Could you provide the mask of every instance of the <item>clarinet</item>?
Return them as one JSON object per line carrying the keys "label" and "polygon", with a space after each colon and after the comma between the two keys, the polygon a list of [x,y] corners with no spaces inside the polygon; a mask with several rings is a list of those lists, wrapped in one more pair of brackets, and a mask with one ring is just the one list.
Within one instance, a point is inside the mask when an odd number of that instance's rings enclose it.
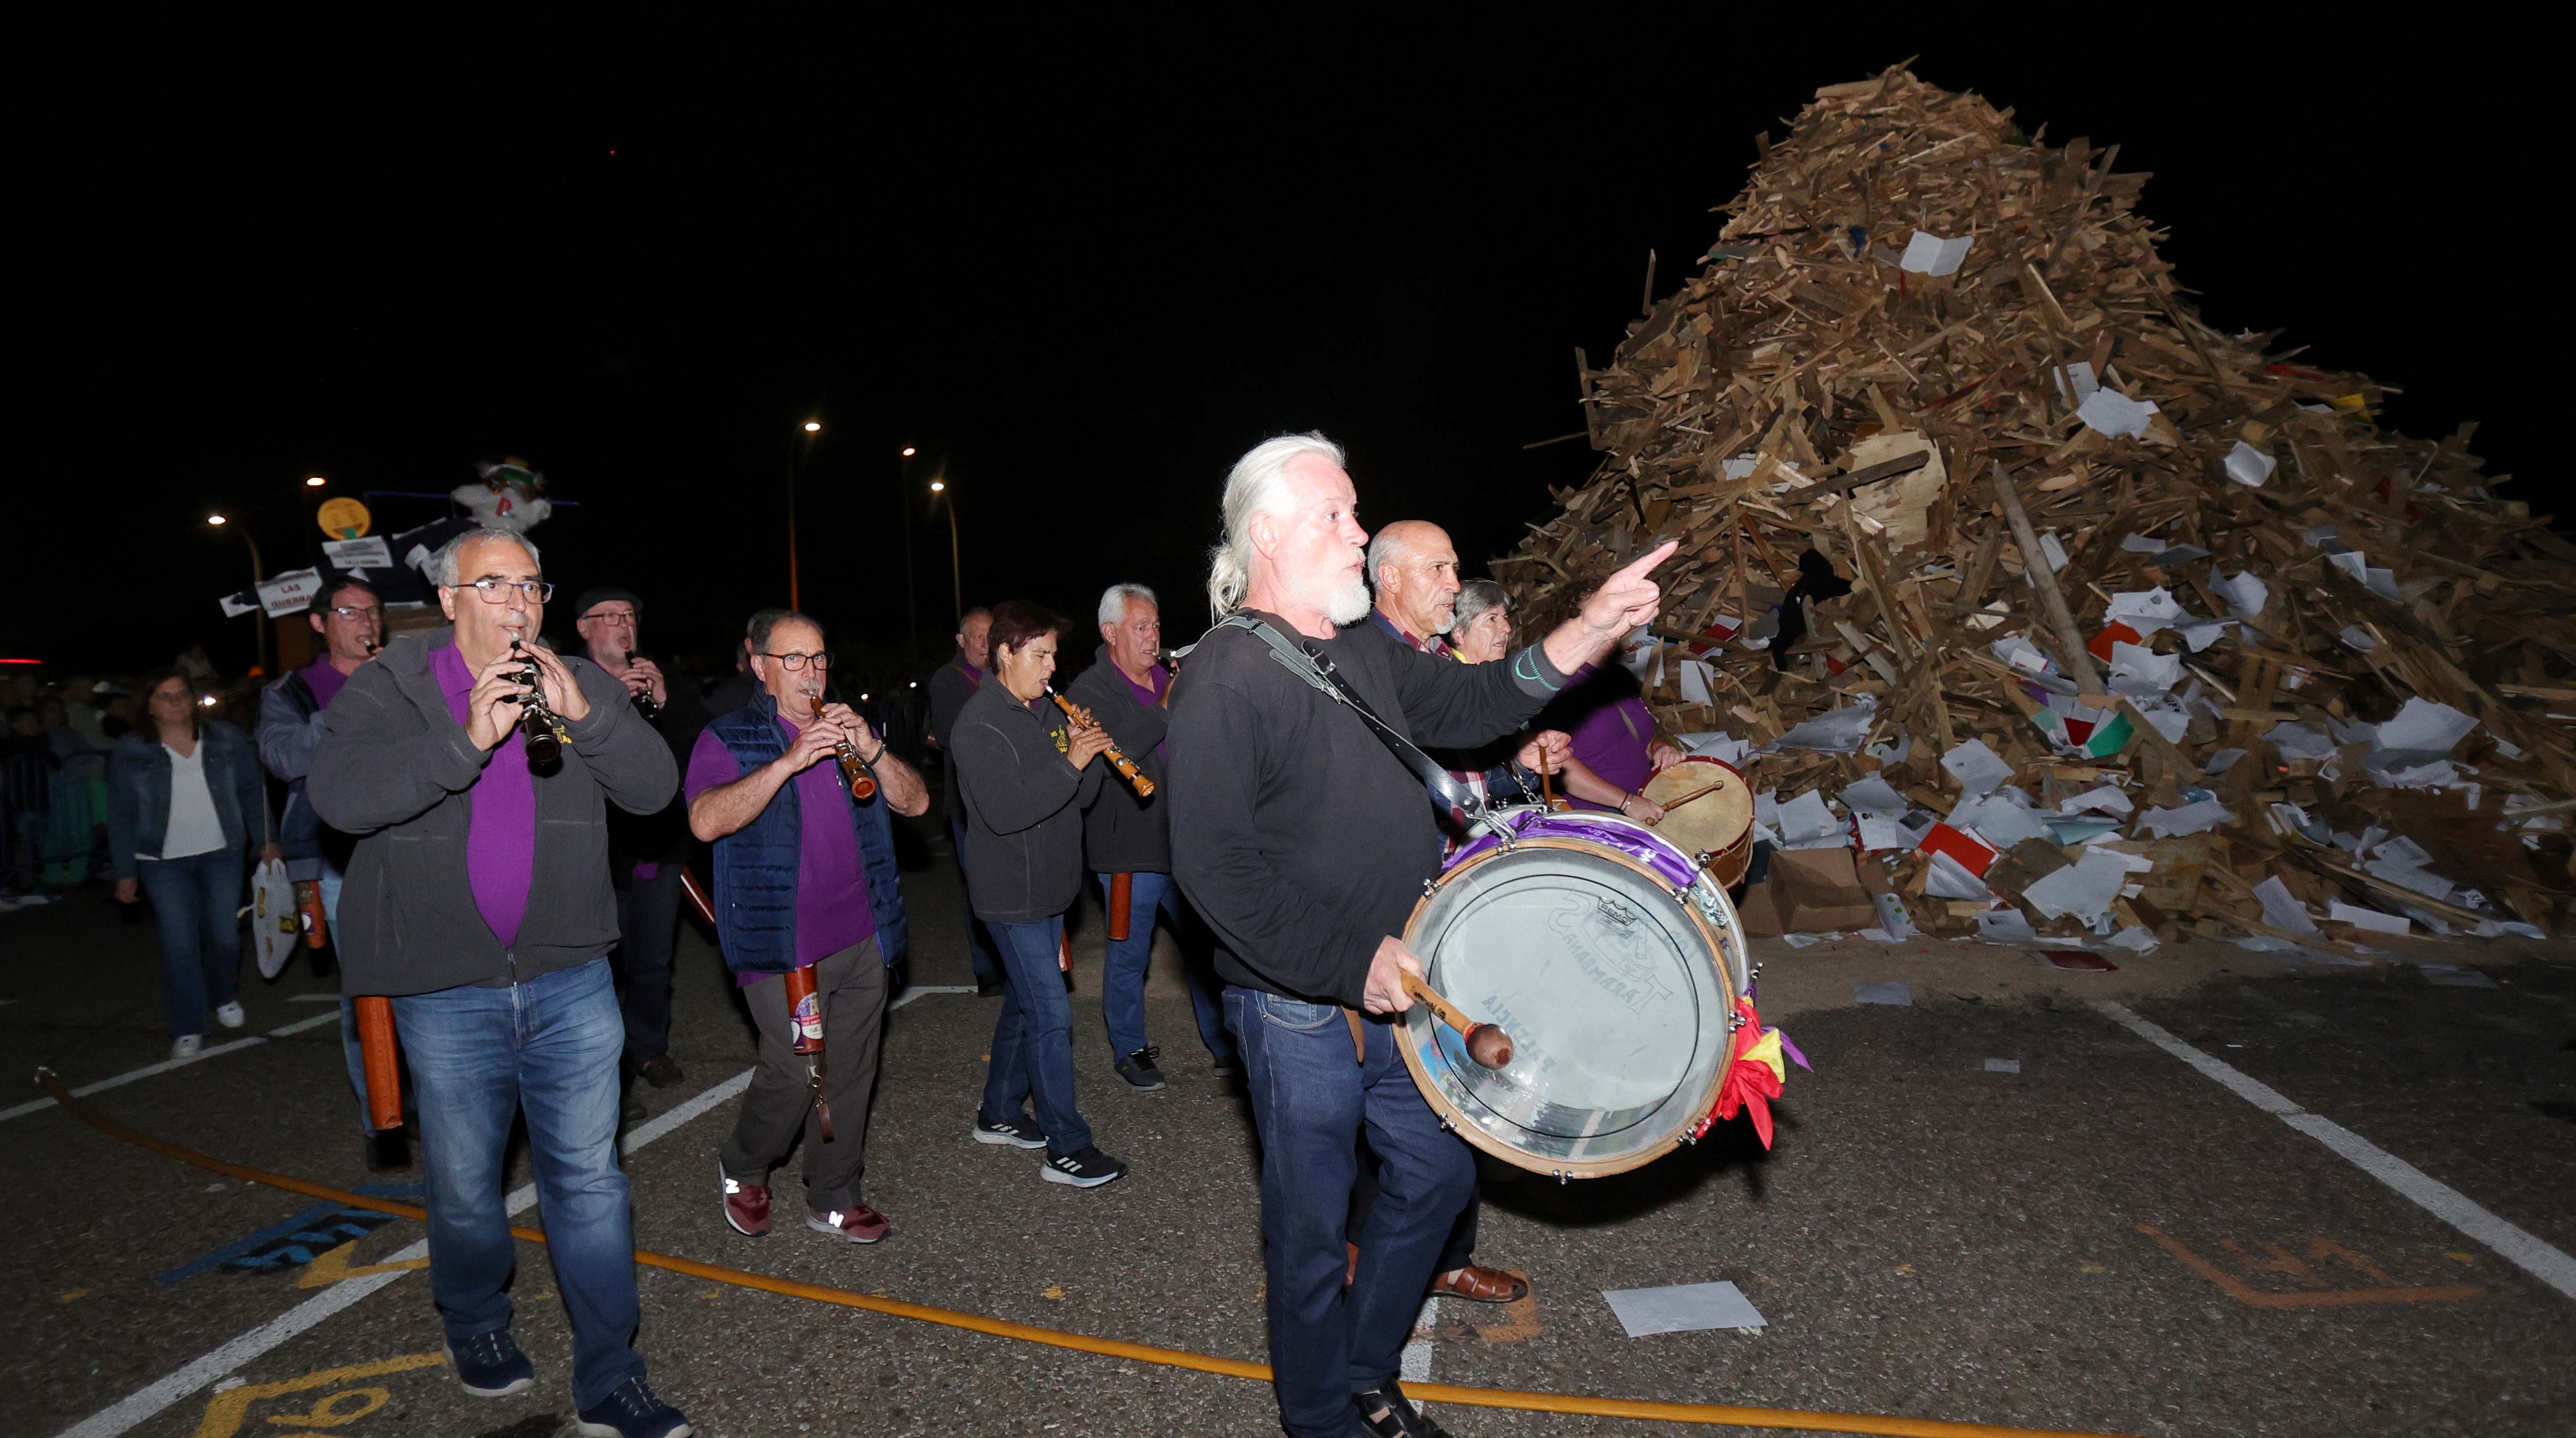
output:
{"label": "clarinet", "polygon": [[[874,798],[877,788],[871,765],[858,754],[853,743],[844,735],[835,744],[835,757],[854,802],[864,803]],[[829,722],[821,717],[822,694],[819,688],[809,688],[805,691],[816,716],[815,723]]]}
{"label": "clarinet", "polygon": [[[664,705],[653,698],[649,689],[635,693],[634,706],[640,716],[648,722],[656,720]],[[631,666],[644,657],[640,653],[631,653],[626,656],[626,666]]]}
{"label": "clarinet", "polygon": [[[531,767],[537,769],[551,768],[559,763],[562,747],[570,740],[563,721],[552,711],[544,696],[539,668],[531,655],[518,676],[527,689],[518,701],[522,706],[521,727],[525,737],[525,749]],[[525,647],[519,639],[512,638],[513,653],[525,654]]]}
{"label": "clarinet", "polygon": [[[1150,798],[1156,790],[1155,782],[1143,774],[1133,762],[1113,745],[1101,754],[1133,788],[1139,798]],[[1083,706],[1076,704],[1057,692],[1049,684],[1044,692],[1066,715],[1077,731],[1100,727],[1095,717]]]}

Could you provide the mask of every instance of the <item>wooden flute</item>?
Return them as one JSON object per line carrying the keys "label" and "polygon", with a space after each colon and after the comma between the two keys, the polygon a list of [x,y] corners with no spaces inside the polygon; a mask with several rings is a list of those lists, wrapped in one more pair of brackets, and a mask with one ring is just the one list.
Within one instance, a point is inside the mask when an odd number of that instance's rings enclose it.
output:
{"label": "wooden flute", "polygon": [[[1102,755],[1133,787],[1139,798],[1150,798],[1156,787],[1153,781],[1142,773],[1134,763],[1120,752],[1113,744]],[[1099,727],[1097,720],[1086,708],[1073,702],[1055,691],[1048,685],[1045,691],[1080,731]]]}

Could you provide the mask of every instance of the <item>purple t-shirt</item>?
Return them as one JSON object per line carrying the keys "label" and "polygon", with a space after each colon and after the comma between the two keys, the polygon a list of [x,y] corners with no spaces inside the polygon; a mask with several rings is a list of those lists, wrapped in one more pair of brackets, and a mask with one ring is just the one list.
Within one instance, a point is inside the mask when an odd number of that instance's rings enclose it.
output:
{"label": "purple t-shirt", "polygon": [[[478,910],[494,934],[506,946],[513,944],[524,917],[532,882],[536,829],[536,797],[522,731],[514,725],[503,743],[491,752],[469,798],[470,817],[467,862],[470,885]],[[433,651],[431,665],[454,720],[465,725],[474,675],[453,644]]]}
{"label": "purple t-shirt", "polygon": [[[1654,731],[1652,715],[1642,698],[1631,691],[1613,701],[1598,704],[1570,729],[1572,755],[1609,783],[1629,792],[1639,791],[1652,775],[1651,744]],[[1608,811],[1616,808],[1573,797],[1570,803],[1578,809]]]}
{"label": "purple t-shirt", "polygon": [[327,709],[350,676],[339,671],[326,655],[299,671],[316,700],[318,709]]}
{"label": "purple t-shirt", "polygon": [[[1160,704],[1164,693],[1169,687],[1171,680],[1168,668],[1159,662],[1149,667],[1150,686],[1138,684],[1112,663],[1111,667],[1128,687],[1141,707],[1151,708]],[[1158,741],[1154,752],[1159,757],[1167,757],[1167,740]]]}
{"label": "purple t-shirt", "polygon": [[[808,966],[876,934],[865,872],[847,791],[838,765],[826,758],[793,777],[800,814],[798,882],[795,917],[797,967]],[[692,753],[682,788],[689,802],[705,791],[741,779],[741,765],[711,728],[701,732]],[[800,732],[794,723],[778,720],[790,746]],[[775,975],[741,974],[737,985],[747,986]]]}

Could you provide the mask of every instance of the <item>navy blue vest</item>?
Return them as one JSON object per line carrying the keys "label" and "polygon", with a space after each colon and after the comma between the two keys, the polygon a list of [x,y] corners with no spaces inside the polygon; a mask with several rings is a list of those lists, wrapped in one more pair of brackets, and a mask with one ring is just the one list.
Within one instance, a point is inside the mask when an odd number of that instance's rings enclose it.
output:
{"label": "navy blue vest", "polygon": [[[738,973],[780,973],[796,967],[795,912],[801,842],[801,808],[797,784],[791,779],[749,824],[711,845],[720,946],[729,968]],[[908,931],[888,805],[882,795],[864,806],[848,802],[856,831],[877,938],[886,964],[896,963],[907,949]],[[785,740],[771,696],[758,692],[747,706],[713,719],[707,728],[728,748],[745,774],[785,753]]]}

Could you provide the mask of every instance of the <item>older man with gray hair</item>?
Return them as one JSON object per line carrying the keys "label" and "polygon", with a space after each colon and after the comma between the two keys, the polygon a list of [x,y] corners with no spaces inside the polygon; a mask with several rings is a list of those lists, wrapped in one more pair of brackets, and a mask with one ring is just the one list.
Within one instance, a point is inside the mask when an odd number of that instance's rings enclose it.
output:
{"label": "older man with gray hair", "polygon": [[[1276,1397],[1291,1438],[1423,1438],[1436,1432],[1400,1392],[1398,1362],[1442,1246],[1471,1192],[1475,1168],[1465,1142],[1443,1130],[1400,1059],[1387,1018],[1411,1007],[1401,976],[1421,967],[1400,936],[1424,883],[1437,873],[1442,843],[1421,785],[1360,717],[1292,673],[1277,649],[1323,656],[1388,725],[1420,743],[1461,748],[1495,740],[1526,722],[1575,670],[1657,613],[1661,595],[1647,573],[1674,550],[1666,543],[1609,577],[1566,625],[1500,663],[1466,666],[1343,628],[1369,611],[1356,493],[1339,446],[1314,433],[1267,440],[1237,461],[1223,494],[1224,541],[1212,557],[1208,594],[1221,622],[1195,648],[1176,692],[1169,743],[1175,877],[1225,945],[1217,956],[1230,1026],[1242,1046],[1261,1151],[1269,1336]],[[1362,1129],[1378,1157],[1381,1194],[1360,1237],[1356,1276],[1349,1283],[1344,1231]]]}
{"label": "older man with gray hair", "polygon": [[[306,779],[306,796],[321,821],[355,838],[338,925],[345,993],[388,996],[420,1101],[431,1279],[454,1375],[475,1396],[500,1397],[533,1387],[534,1367],[512,1338],[510,1282],[518,1255],[502,1196],[512,1127],[524,1111],[552,1262],[573,1330],[573,1390],[584,1434],[671,1438],[691,1431],[685,1417],[652,1394],[633,1340],[639,1317],[627,1180],[615,1153],[624,1028],[606,955],[619,934],[607,857],[606,806],[649,815],[671,800],[679,775],[672,752],[636,711],[627,686],[587,660],[553,655],[538,637],[554,586],[543,577],[535,544],[509,530],[481,529],[456,538],[432,557],[428,572],[452,629],[402,636],[352,675],[327,711]],[[539,696],[560,729],[560,750],[548,759],[526,741],[522,717]]]}
{"label": "older man with gray hair", "polygon": [[1147,1039],[1143,995],[1158,912],[1169,919],[1183,950],[1182,962],[1201,1037],[1221,1078],[1236,1071],[1236,1048],[1225,1027],[1216,985],[1196,942],[1199,930],[1173,882],[1166,745],[1172,672],[1160,659],[1162,640],[1156,595],[1143,584],[1119,583],[1105,589],[1097,609],[1102,642],[1091,665],[1067,686],[1067,697],[1086,707],[1156,788],[1152,797],[1139,797],[1131,784],[1105,782],[1084,817],[1085,863],[1098,874],[1111,915],[1102,983],[1102,1009],[1118,1073],[1137,1090],[1163,1088],[1158,1051]]}

